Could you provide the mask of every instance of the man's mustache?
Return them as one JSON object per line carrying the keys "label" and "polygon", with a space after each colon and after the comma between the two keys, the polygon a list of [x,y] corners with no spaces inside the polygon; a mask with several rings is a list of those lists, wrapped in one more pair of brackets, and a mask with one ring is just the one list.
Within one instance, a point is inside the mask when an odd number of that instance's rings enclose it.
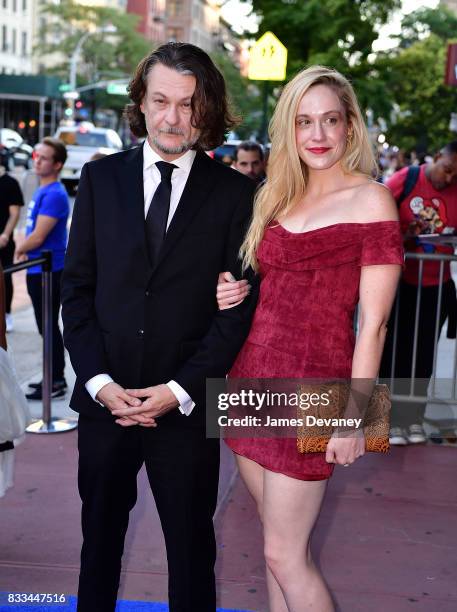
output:
{"label": "man's mustache", "polygon": [[159,134],[169,134],[180,135],[184,136],[184,133],[182,129],[178,128],[171,128],[173,127],[166,129],[161,129],[159,130]]}

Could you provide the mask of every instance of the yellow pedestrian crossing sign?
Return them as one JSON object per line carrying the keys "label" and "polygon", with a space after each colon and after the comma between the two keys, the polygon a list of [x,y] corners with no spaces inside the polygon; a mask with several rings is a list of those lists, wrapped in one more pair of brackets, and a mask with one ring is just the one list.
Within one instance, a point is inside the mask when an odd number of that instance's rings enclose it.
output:
{"label": "yellow pedestrian crossing sign", "polygon": [[259,39],[258,39],[250,50],[250,54],[248,78],[252,80],[265,80],[280,81],[285,80],[286,76],[287,56],[287,49],[281,42],[272,32],[268,31]]}

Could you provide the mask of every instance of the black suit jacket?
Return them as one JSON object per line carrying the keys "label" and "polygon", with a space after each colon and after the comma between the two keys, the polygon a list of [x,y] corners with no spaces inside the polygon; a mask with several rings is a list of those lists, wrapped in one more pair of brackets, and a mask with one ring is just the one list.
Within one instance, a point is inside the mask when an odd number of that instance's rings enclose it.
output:
{"label": "black suit jacket", "polygon": [[205,380],[209,377],[224,377],[232,364],[248,332],[257,297],[256,285],[248,298],[239,307],[218,312],[215,296],[218,273],[227,269],[240,278],[239,249],[251,215],[255,184],[249,179],[198,151],[176,212],[170,224],[156,268],[151,268],[146,250],[143,185],[143,146],[89,163],[83,169],[76,199],[62,282],[62,314],[64,325],[64,338],[77,379],[70,405],[74,410],[88,415],[112,418],[108,410],[92,400],[84,384],[96,374],[107,373],[124,388],[140,388],[176,380],[197,404],[189,418],[174,410],[161,418],[161,423],[181,427],[204,426]]}

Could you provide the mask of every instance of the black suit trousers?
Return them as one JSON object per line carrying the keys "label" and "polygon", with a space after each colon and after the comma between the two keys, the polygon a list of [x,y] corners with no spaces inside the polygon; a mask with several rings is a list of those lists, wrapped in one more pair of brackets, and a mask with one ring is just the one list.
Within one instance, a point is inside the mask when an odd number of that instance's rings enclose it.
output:
{"label": "black suit trousers", "polygon": [[82,512],[83,542],[78,597],[78,612],[114,612],[120,577],[121,563],[130,510],[134,507],[137,497],[137,475],[144,461],[160,518],[166,545],[169,575],[169,612],[215,612],[216,606],[214,568],[216,549],[212,518],[216,509],[219,466],[219,440],[208,440],[201,429],[178,430],[164,426],[152,429],[135,426],[125,428],[108,419],[94,419],[81,415],[79,421],[79,473],[78,480],[80,495],[83,503]]}

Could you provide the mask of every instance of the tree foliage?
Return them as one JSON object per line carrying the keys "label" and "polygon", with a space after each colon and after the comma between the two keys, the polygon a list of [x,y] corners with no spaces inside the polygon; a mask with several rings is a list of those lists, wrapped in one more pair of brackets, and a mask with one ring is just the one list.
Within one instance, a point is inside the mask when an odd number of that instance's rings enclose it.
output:
{"label": "tree foliage", "polygon": [[238,136],[242,139],[246,139],[250,138],[252,134],[259,133],[261,127],[262,117],[261,107],[262,103],[260,87],[255,83],[240,75],[240,71],[233,63],[227,55],[220,52],[212,55],[212,58],[222,73],[226,82],[227,90],[231,105],[232,112],[240,119],[240,123],[235,129]]}
{"label": "tree foliage", "polygon": [[431,34],[435,35],[442,40],[446,41],[457,37],[457,14],[453,12],[445,6],[440,6],[436,9],[426,8],[421,8],[411,13],[404,18],[402,22],[402,30],[401,34],[398,38],[400,48],[406,48]]}
{"label": "tree foliage", "polygon": [[[141,58],[149,52],[151,44],[135,30],[138,16],[124,13],[112,8],[77,4],[74,0],[62,0],[59,4],[49,1],[42,5],[41,13],[44,18],[44,25],[40,32],[40,41],[34,50],[41,55],[55,55],[56,63],[50,72],[68,79],[70,59],[81,37],[88,31],[94,31],[84,43],[78,64],[78,83],[96,80],[100,78],[130,75]],[[100,32],[108,26],[115,26],[115,33]]]}
{"label": "tree foliage", "polygon": [[372,43],[377,39],[379,27],[387,22],[392,12],[400,7],[401,0],[252,0],[253,9],[261,18],[259,35],[271,29],[288,49],[287,80],[301,69],[312,64],[322,64],[339,70],[351,80],[357,93],[362,108],[372,108],[376,117],[389,112],[389,105],[383,94],[383,84],[376,71],[372,77],[374,68],[370,62],[372,51]]}
{"label": "tree foliage", "polygon": [[261,16],[260,33],[270,30],[274,32],[288,49],[288,78],[309,64],[321,64],[333,67],[350,77],[360,81],[369,68],[368,59],[372,51],[372,42],[378,38],[377,29],[387,21],[392,12],[400,7],[400,0],[252,0],[254,10]]}
{"label": "tree foliage", "polygon": [[386,95],[390,102],[392,111],[388,119],[388,138],[390,142],[404,149],[416,149],[422,153],[427,151],[433,153],[456,136],[449,129],[450,113],[457,111],[457,89],[444,85],[447,43],[457,36],[457,16],[445,7],[439,7],[435,9],[420,9],[408,15],[403,20],[398,49],[379,55],[376,65],[385,87]]}
{"label": "tree foliage", "polygon": [[363,109],[371,109],[374,120],[383,119],[387,125],[389,142],[403,148],[434,151],[454,136],[449,130],[450,113],[457,110],[457,89],[444,86],[445,55],[448,39],[457,39],[457,15],[445,7],[433,9],[421,8],[404,17],[397,47],[387,52],[373,53],[372,44],[378,37],[379,27],[388,21],[393,12],[401,7],[399,0],[252,0],[253,9],[261,16],[260,34],[268,30],[273,31],[289,50],[288,79],[304,66],[318,63],[333,67],[350,77]]}
{"label": "tree foliage", "polygon": [[[250,0],[254,10],[261,18],[259,34],[272,30],[288,49],[288,79],[305,66],[318,63],[336,68],[352,80],[362,108],[371,110],[374,119],[383,118],[388,126],[388,141],[405,149],[434,150],[454,136],[449,130],[450,113],[457,110],[457,89],[444,86],[444,67],[447,42],[457,38],[457,15],[445,7],[419,9],[404,18],[397,48],[374,55],[371,46],[378,36],[378,30],[400,6],[402,0]],[[36,51],[42,55],[51,54],[57,59],[51,72],[68,79],[70,58],[82,36],[90,29],[94,32],[85,41],[78,64],[78,84],[131,75],[138,62],[153,46],[134,30],[138,17],[112,9],[80,5],[73,0],[63,0],[59,3],[47,0],[42,9],[46,24]],[[218,53],[213,56],[224,75],[235,112],[244,118],[237,132],[244,138],[259,130],[261,122],[261,93],[259,85],[243,78],[227,56]],[[97,93],[97,103],[120,110],[125,103],[125,98]],[[116,35],[96,32],[108,25],[116,27]]]}
{"label": "tree foliage", "polygon": [[[47,72],[60,76],[64,81],[68,81],[71,57],[82,37],[89,31],[91,32],[83,44],[77,64],[77,86],[109,79],[129,78],[137,64],[151,49],[151,44],[135,30],[139,17],[106,7],[80,5],[72,0],[61,0],[60,4],[49,0],[41,8],[43,23],[35,53],[45,56],[53,56],[54,64]],[[104,90],[96,89],[82,94],[82,99],[93,107],[106,107],[116,111],[120,114],[126,103],[126,96],[115,96],[107,94]],[[110,29],[114,32],[102,32],[103,29]]]}
{"label": "tree foliage", "polygon": [[456,109],[457,92],[444,84],[445,46],[438,36],[432,34],[423,40],[416,42],[393,57],[382,60],[385,65],[384,78],[387,92],[395,105],[390,119],[387,136],[389,142],[407,150],[416,149],[420,152],[435,152],[453,137],[449,130],[450,113]]}

